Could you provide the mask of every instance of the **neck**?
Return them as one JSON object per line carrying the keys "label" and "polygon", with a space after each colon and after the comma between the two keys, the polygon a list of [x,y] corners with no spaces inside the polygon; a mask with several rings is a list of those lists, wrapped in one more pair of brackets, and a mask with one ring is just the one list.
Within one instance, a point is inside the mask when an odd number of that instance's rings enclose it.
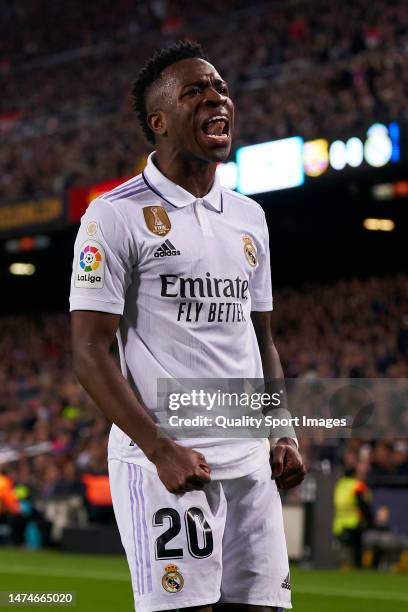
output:
{"label": "neck", "polygon": [[187,159],[176,155],[172,157],[164,154],[157,150],[154,159],[155,164],[165,177],[180,186],[193,195],[198,198],[205,197],[210,191],[214,181],[217,162],[209,162],[196,159]]}

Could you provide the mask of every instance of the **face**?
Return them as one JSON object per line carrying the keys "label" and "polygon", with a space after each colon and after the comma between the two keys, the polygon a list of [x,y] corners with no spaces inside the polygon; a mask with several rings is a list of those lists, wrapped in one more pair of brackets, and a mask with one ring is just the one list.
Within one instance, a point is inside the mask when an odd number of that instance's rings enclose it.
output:
{"label": "face", "polygon": [[[212,65],[201,59],[194,58],[180,61],[164,70],[156,93],[152,92],[152,99],[147,102],[153,112],[148,113],[148,121],[156,135],[158,147],[162,144],[170,147],[173,151],[186,157],[208,161],[223,161],[228,157],[231,146],[231,139],[234,121],[234,107],[230,98],[227,85]],[[154,103],[156,108],[151,108]]]}

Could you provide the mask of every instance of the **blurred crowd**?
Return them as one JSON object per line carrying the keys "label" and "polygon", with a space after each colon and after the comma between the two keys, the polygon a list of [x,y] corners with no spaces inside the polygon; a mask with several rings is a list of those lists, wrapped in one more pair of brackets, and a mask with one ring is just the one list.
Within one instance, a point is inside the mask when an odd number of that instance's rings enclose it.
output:
{"label": "blurred crowd", "polygon": [[77,382],[72,371],[69,350],[69,326],[67,314],[38,317],[19,317],[2,319],[0,338],[0,352],[3,357],[0,366],[0,528],[2,516],[11,518],[14,542],[22,544],[27,534],[27,525],[34,524],[39,532],[38,536],[43,544],[49,544],[51,525],[37,509],[38,502],[44,505],[49,501],[77,497],[87,511],[88,519],[100,523],[113,522],[113,516],[107,471],[106,453],[109,425]]}
{"label": "blurred crowd", "polygon": [[[106,452],[109,424],[76,380],[71,365],[68,314],[45,314],[2,318],[0,330],[0,505],[0,515],[13,507],[7,499],[7,482],[17,494],[17,503],[29,503],[78,496],[84,501],[90,521],[107,522],[113,520],[107,475]],[[341,281],[333,285],[311,285],[296,289],[280,289],[275,291],[275,316],[274,333],[286,377],[312,379],[337,378],[407,378],[408,371],[408,276]],[[328,461],[333,468],[345,461],[353,466],[359,478],[367,480],[384,477],[408,477],[408,444],[405,436],[408,429],[408,412],[405,405],[400,433],[371,440],[354,439],[347,441],[302,439],[301,444],[308,469],[321,469]]]}
{"label": "blurred crowd", "polygon": [[408,4],[403,0],[353,0],[340,3],[336,0],[296,0],[281,2],[230,0],[190,3],[185,0],[154,0],[134,3],[130,0],[119,0],[113,5],[107,1],[82,3],[77,0],[50,2],[36,0],[30,3],[1,3],[0,72],[3,77],[3,94],[0,103],[0,131],[7,144],[0,152],[1,201],[58,193],[68,186],[86,184],[132,174],[138,159],[150,150],[138,128],[130,104],[130,87],[138,69],[153,49],[181,38],[199,40],[229,85],[237,107],[235,146],[298,134],[306,138],[350,136],[377,121],[406,120],[408,112]]}
{"label": "blurred crowd", "polygon": [[366,280],[356,279],[342,281],[329,285],[310,285],[297,290],[278,290],[275,335],[286,376],[294,377],[307,373],[314,373],[321,378],[378,377],[404,378],[408,376],[408,277],[400,276],[382,278],[374,277]]}
{"label": "blurred crowd", "polygon": [[[383,403],[378,396],[374,416],[375,441],[366,440],[368,429],[363,429],[365,440],[359,440],[355,432],[351,441],[339,445],[337,440],[323,439],[318,440],[307,437],[302,440],[302,450],[309,467],[319,469],[327,462],[337,466],[342,462],[345,448],[351,451],[359,477],[373,482],[384,476],[408,476],[408,412],[405,401],[407,389],[404,382],[408,377],[408,277],[401,275],[392,277],[344,280],[330,285],[312,285],[297,289],[282,289],[275,293],[276,311],[274,326],[274,335],[286,378],[321,379],[377,379],[378,385],[374,390],[374,394],[387,393],[398,385],[381,384],[380,379],[396,379],[403,384],[403,390],[390,401],[389,394]],[[354,398],[346,397],[350,409]],[[341,416],[348,414],[347,405]]]}

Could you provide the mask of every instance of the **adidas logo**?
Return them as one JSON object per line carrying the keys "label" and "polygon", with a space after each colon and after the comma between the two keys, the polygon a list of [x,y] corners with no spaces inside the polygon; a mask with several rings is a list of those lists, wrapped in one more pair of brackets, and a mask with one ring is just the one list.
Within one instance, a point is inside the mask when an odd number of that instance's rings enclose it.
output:
{"label": "adidas logo", "polygon": [[171,240],[167,240],[154,252],[154,257],[160,257],[177,256],[181,254],[170,241]]}
{"label": "adidas logo", "polygon": [[288,573],[286,577],[283,582],[282,581],[281,587],[285,589],[291,590],[290,578],[290,574]]}

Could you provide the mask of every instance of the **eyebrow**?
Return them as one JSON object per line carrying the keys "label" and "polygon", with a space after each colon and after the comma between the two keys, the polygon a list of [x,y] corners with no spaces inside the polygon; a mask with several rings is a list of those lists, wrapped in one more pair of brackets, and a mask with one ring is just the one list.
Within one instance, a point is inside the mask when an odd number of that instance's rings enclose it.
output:
{"label": "eyebrow", "polygon": [[[207,85],[210,80],[208,77],[203,77],[201,78],[196,80],[196,81],[183,85],[183,89],[187,87],[193,86],[196,85]],[[216,79],[212,79],[215,85],[224,85],[228,87],[227,82],[220,78],[214,78]]]}

